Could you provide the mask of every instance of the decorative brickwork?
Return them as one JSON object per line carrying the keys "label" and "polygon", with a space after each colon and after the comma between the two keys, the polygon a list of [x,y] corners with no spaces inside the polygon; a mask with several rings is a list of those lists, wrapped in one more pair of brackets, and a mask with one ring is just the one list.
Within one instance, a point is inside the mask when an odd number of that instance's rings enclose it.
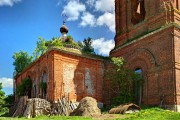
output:
{"label": "decorative brickwork", "polygon": [[[123,57],[127,62],[127,66],[133,70],[141,69],[143,76],[142,91],[140,99],[141,104],[150,105],[163,105],[164,107],[172,109],[176,111],[180,111],[180,28],[180,11],[179,13],[180,4],[179,0],[156,0],[115,0],[116,26],[115,47],[110,54],[111,57]],[[103,102],[106,104],[110,104],[113,97],[112,93],[110,93],[109,82],[108,80],[103,80],[105,69],[113,69],[113,66],[104,63],[104,61],[100,59],[96,59],[92,57],[86,57],[82,55],[69,52],[57,49],[51,49],[34,62],[16,78],[16,85],[15,87],[19,85],[25,77],[29,77],[33,82],[33,87],[31,96],[36,97],[45,98],[50,101],[56,101],[64,96],[73,101],[78,101],[87,96],[94,97],[99,102]],[[47,84],[47,94],[43,94],[43,90],[39,87],[41,82],[45,77]],[[46,77],[44,75],[46,72]]]}
{"label": "decorative brickwork", "polygon": [[[16,78],[16,86],[18,86],[22,81],[25,77],[30,77],[32,81],[36,81],[36,95],[34,95],[34,87],[32,87],[32,92],[31,97],[34,97],[45,98],[50,101],[56,101],[64,96],[69,100],[74,101],[79,101],[83,98],[87,96],[90,96],[95,98],[100,102],[102,102],[102,88],[103,78],[104,64],[103,60],[100,59],[90,58],[85,57],[82,55],[75,54],[57,49],[52,49],[42,56],[30,66]],[[46,76],[47,80],[47,96],[43,95],[43,91],[40,85],[41,81],[44,79],[43,76],[44,71],[48,75]]]}
{"label": "decorative brickwork", "polygon": [[142,96],[142,104],[151,105],[159,105],[164,98],[164,104],[170,107],[175,110],[178,110],[178,105],[180,105],[180,99],[179,95],[180,89],[179,83],[180,77],[180,71],[179,67],[180,59],[180,32],[179,28],[180,16],[179,10],[180,4],[180,0],[170,1],[170,2],[163,0],[144,0],[146,14],[145,15],[145,19],[135,25],[132,22],[131,18],[133,17],[131,12],[132,8],[131,6],[133,0],[129,1],[125,0],[115,0],[116,6],[116,27],[115,48],[111,52],[111,56],[116,57],[124,57],[127,62],[128,67],[134,70],[138,68],[142,69],[144,79],[142,89],[143,87]]}

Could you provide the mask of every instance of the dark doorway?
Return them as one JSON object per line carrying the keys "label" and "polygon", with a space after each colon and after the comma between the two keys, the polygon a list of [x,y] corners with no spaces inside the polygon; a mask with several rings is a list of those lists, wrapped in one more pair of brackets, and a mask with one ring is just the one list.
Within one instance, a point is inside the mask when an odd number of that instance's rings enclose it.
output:
{"label": "dark doorway", "polygon": [[134,84],[133,88],[135,99],[136,104],[141,105],[142,99],[142,69],[141,68],[137,68],[136,70],[135,68],[135,72],[137,75],[137,79],[134,80]]}
{"label": "dark doorway", "polygon": [[32,81],[30,76],[28,76],[29,81],[30,81],[26,88],[26,92],[25,90],[26,94],[24,95],[27,95],[29,99],[30,98],[33,97],[31,95],[32,85]]}
{"label": "dark doorway", "polygon": [[33,93],[35,99],[36,97],[36,79],[34,79],[33,86]]}
{"label": "dark doorway", "polygon": [[46,99],[47,95],[47,74],[48,73],[44,72],[42,78],[41,86],[42,88],[42,93],[43,99]]}

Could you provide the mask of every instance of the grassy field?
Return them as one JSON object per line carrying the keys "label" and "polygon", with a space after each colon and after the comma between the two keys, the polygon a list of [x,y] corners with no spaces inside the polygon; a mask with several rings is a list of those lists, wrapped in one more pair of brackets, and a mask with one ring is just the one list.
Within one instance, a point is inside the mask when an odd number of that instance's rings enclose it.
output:
{"label": "grassy field", "polygon": [[[74,117],[58,116],[53,116],[49,117],[45,116],[40,116],[36,118],[32,118],[27,120],[180,120],[180,113],[174,112],[168,110],[164,110],[159,108],[147,108],[149,109],[145,109],[141,110],[141,112],[133,114],[117,115],[103,114],[100,116],[84,117]],[[0,120],[26,120],[28,119],[26,118],[22,118],[24,117],[18,118],[2,117],[0,117]]]}

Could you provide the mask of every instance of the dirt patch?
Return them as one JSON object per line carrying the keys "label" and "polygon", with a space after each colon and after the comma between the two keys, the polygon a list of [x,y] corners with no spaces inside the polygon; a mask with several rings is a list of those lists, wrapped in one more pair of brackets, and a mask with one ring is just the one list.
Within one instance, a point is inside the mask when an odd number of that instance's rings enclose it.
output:
{"label": "dirt patch", "polygon": [[70,116],[90,116],[97,115],[101,115],[101,112],[97,105],[97,102],[94,98],[90,97],[86,97],[82,99],[79,104],[77,108],[78,109],[75,109],[71,114],[70,112]]}
{"label": "dirt patch", "polygon": [[92,120],[113,120],[121,118],[121,119],[126,118],[126,116],[121,114],[102,114],[100,115],[94,115],[90,116],[94,119]]}

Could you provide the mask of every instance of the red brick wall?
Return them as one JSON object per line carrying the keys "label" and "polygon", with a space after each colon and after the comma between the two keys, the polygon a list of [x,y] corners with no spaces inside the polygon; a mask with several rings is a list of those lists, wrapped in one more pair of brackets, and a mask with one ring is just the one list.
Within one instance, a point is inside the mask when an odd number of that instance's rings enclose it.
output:
{"label": "red brick wall", "polygon": [[54,100],[58,100],[56,99],[63,97],[61,96],[65,96],[70,99],[68,100],[77,101],[75,100],[80,101],[83,97],[90,96],[96,98],[100,103],[102,100],[102,89],[103,77],[104,65],[102,60],[87,58],[84,57],[58,51],[56,51],[54,55],[54,79],[56,84],[55,87],[55,95],[56,93]]}
{"label": "red brick wall", "polygon": [[[165,8],[164,8],[162,0],[144,0],[145,6],[146,15],[145,16],[145,20],[135,25],[134,26],[131,22],[131,0],[130,1],[124,0],[115,0],[116,6],[115,11],[116,9],[116,33],[115,42],[116,46],[122,45],[122,44],[126,42],[127,39],[133,39],[133,38],[141,36],[148,33],[149,32],[155,30],[159,28],[167,23],[169,23],[175,20],[177,22],[179,22],[179,19],[174,19],[174,17],[178,18],[180,18],[176,16],[179,16],[178,12],[174,11],[170,12],[169,7],[167,11],[167,16],[166,13]],[[179,9],[179,6],[180,2],[174,1],[172,1],[173,6],[174,4],[174,9]]]}
{"label": "red brick wall", "polygon": [[52,66],[53,59],[52,58],[52,53],[50,52],[49,54],[45,55],[42,56],[26,69],[18,76],[17,75],[16,82],[16,86],[18,86],[22,81],[24,79],[27,77],[30,77],[33,83],[35,79],[36,80],[37,92],[36,96],[34,95],[33,94],[33,88],[31,91],[31,97],[42,97],[42,92],[40,87],[40,83],[42,79],[43,73],[43,72],[47,72],[47,82],[49,85],[47,88],[48,93],[46,94],[48,94],[48,98],[46,99],[51,100],[53,99],[53,95],[51,90],[52,84],[51,80],[53,80],[52,78],[52,74],[48,74],[51,73],[53,71]]}
{"label": "red brick wall", "polygon": [[[116,0],[116,27],[115,48],[111,52],[111,56],[118,57],[124,57],[128,64],[128,67],[132,69],[141,68],[143,72],[143,79],[144,77],[143,86],[143,96],[142,101],[144,104],[153,105],[160,104],[160,99],[162,95],[165,95],[164,100],[165,98],[165,104],[170,105],[176,105],[176,88],[178,92],[179,83],[178,85],[179,75],[180,74],[179,69],[174,70],[174,61],[179,61],[179,34],[180,36],[179,29],[169,23],[174,22],[179,25],[180,20],[180,16],[176,10],[170,12],[170,10],[167,11],[167,15],[162,5],[162,0],[144,0],[145,4],[145,8],[146,14],[145,20],[135,25],[131,24],[131,2],[124,0]],[[175,1],[172,1],[173,6],[175,9],[179,9],[179,2]],[[174,30],[178,37],[174,37]]]}
{"label": "red brick wall", "polygon": [[174,50],[175,54],[174,52],[175,56],[175,73],[176,79],[175,77],[176,81],[176,90],[177,100],[177,104],[180,105],[180,37],[179,39],[180,35],[180,30],[176,29],[174,31],[174,48],[175,52]]}
{"label": "red brick wall", "polygon": [[174,72],[173,67],[173,50],[172,52],[173,46],[173,36],[172,34],[174,30],[173,27],[171,27],[159,31],[152,34],[146,37],[145,37],[138,39],[111,52],[111,56],[119,57],[118,56],[124,57],[128,64],[129,68],[133,69],[140,68],[143,70],[143,79],[144,77],[143,86],[143,95],[142,102],[145,104],[153,105],[161,103],[160,102],[160,96],[165,94],[166,104],[172,104],[175,102],[174,75],[173,77]]}
{"label": "red brick wall", "polygon": [[[47,99],[50,101],[56,101],[64,96],[65,96],[70,100],[75,101],[79,101],[84,97],[89,96],[93,97],[97,99],[97,101],[102,102],[102,89],[104,70],[104,61],[99,59],[90,58],[79,55],[61,51],[62,50],[51,50],[41,57],[25,70],[16,78],[16,82],[17,86],[21,83],[23,79],[29,76],[33,82],[36,77],[38,89],[36,97],[41,97],[42,99],[42,91],[40,87],[40,83],[42,79],[43,74],[44,70],[47,74]],[[32,97],[34,97],[33,92],[33,88],[31,93]]]}

